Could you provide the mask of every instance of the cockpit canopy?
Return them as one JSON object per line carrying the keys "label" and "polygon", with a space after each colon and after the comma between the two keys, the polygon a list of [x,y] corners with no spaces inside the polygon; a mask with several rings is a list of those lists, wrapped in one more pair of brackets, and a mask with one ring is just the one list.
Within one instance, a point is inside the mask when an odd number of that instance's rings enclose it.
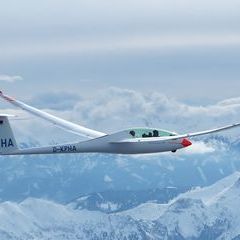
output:
{"label": "cockpit canopy", "polygon": [[136,128],[134,129],[129,129],[129,135],[133,138],[142,138],[157,137],[174,136],[178,135],[175,133],[164,130],[152,128]]}

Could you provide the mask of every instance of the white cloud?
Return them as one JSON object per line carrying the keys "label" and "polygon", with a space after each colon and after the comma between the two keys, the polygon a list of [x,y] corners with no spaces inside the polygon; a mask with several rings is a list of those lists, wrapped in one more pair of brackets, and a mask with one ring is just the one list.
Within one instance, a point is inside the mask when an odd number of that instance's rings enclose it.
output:
{"label": "white cloud", "polygon": [[11,83],[17,81],[22,80],[24,79],[20,76],[16,75],[10,75],[0,74],[0,81],[10,82]]}
{"label": "white cloud", "polygon": [[179,154],[202,154],[215,152],[216,148],[215,150],[216,145],[215,147],[209,144],[207,144],[201,141],[192,141],[193,144],[189,147],[184,149],[181,151],[179,151]]}
{"label": "white cloud", "polygon": [[56,92],[52,91],[54,92],[49,92],[36,95],[31,98],[29,104],[35,106],[39,108],[47,108],[55,110],[60,110],[60,111],[72,109],[74,105],[82,99],[79,95],[73,93],[65,92]]}
{"label": "white cloud", "polygon": [[167,129],[182,133],[191,131],[195,131],[218,127],[219,126],[236,122],[240,119],[240,104],[233,103],[233,104],[224,105],[220,102],[212,105],[202,106],[194,106],[183,103],[159,93],[143,94],[139,92],[125,89],[111,88],[101,92],[93,98],[89,99],[86,98],[76,103],[70,115],[75,119],[79,119],[79,121],[94,128],[100,128],[101,130],[116,131],[127,127],[140,126],[148,126]]}
{"label": "white cloud", "polygon": [[[48,98],[55,103],[44,106],[47,101],[48,94],[44,94],[44,96],[34,97],[34,107],[44,108],[47,111],[55,115],[93,129],[109,133],[115,132],[126,128],[146,126],[165,129],[181,133],[191,132],[209,129],[237,122],[240,118],[240,104],[237,104],[237,99],[227,100],[228,104],[223,104],[223,102],[205,106],[192,106],[168,97],[166,95],[155,92],[148,94],[126,89],[112,88],[108,88],[89,98],[68,94],[62,93],[53,98]],[[31,120],[21,123],[21,129],[22,133],[29,133],[33,136],[38,136],[38,140],[45,137],[44,143],[54,140],[54,131],[50,129],[48,124],[41,120],[42,124],[38,124],[38,128],[34,128],[32,123],[35,117],[31,117]],[[188,149],[193,153],[203,153],[212,151],[217,147],[200,142]],[[240,128],[235,130],[223,132],[224,136],[238,137],[240,134]],[[62,139],[67,135],[69,140],[70,134],[66,134],[65,131],[57,129],[56,136],[62,135]],[[45,126],[49,128],[48,134],[42,130]],[[68,103],[67,107],[63,104],[66,100]],[[26,102],[32,104],[31,100]],[[17,115],[22,116],[19,112]]]}
{"label": "white cloud", "polygon": [[112,183],[112,178],[110,176],[106,175],[104,177],[104,182],[110,183],[111,181]]}
{"label": "white cloud", "polygon": [[223,106],[227,106],[240,105],[240,97],[235,97],[237,98],[232,98],[224,100],[218,103],[218,105]]}

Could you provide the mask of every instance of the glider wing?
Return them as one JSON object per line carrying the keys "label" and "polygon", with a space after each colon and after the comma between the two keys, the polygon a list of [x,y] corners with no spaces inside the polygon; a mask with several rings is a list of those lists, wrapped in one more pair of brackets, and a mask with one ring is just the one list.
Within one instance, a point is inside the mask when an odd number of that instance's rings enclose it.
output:
{"label": "glider wing", "polygon": [[52,115],[36,108],[30,106],[20,101],[16,100],[15,99],[4,94],[0,91],[0,97],[17,107],[18,107],[32,114],[48,121],[49,122],[53,123],[55,125],[73,133],[76,134],[90,138],[95,138],[103,136],[107,134],[93,130],[79,125],[62,119],[58,117]]}

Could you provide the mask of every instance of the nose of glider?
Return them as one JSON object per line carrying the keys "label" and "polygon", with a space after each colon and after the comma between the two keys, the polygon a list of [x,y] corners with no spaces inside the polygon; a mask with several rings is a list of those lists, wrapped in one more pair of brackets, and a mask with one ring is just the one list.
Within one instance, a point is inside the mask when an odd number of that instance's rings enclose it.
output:
{"label": "nose of glider", "polygon": [[193,144],[192,143],[191,141],[190,141],[186,138],[184,138],[181,143],[183,146],[183,147],[187,147]]}

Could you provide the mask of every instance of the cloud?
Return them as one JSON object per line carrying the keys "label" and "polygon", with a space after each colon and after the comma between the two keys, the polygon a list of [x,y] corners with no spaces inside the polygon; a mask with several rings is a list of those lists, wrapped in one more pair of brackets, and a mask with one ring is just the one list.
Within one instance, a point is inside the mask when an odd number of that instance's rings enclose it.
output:
{"label": "cloud", "polygon": [[61,92],[53,92],[49,93],[49,92],[37,95],[32,97],[29,101],[29,105],[32,105],[37,107],[38,108],[42,108],[47,109],[47,108],[55,110],[71,110],[77,102],[81,101],[82,97],[74,93],[64,92],[65,91]]}
{"label": "cloud", "polygon": [[203,48],[210,47],[240,47],[240,33],[228,34],[217,34],[213,35],[207,34],[202,34],[198,35],[194,34],[177,34],[134,34],[136,35],[129,34],[121,35],[117,37],[109,36],[107,39],[100,36],[96,39],[88,38],[84,39],[80,38],[71,38],[65,37],[60,40],[52,39],[30,42],[23,46],[11,41],[0,47],[1,52],[3,57],[12,56],[18,57],[47,56],[56,56],[60,55],[62,56],[66,55],[96,54],[110,52],[121,52],[155,50],[161,50],[161,52],[173,51],[177,49]]}
{"label": "cloud", "polygon": [[105,182],[109,183],[113,181],[111,177],[107,175],[104,175],[104,182]]}
{"label": "cloud", "polygon": [[123,128],[137,126],[145,126],[163,128],[183,133],[185,132],[202,130],[216,127],[236,122],[240,119],[240,104],[233,103],[231,104],[225,105],[220,102],[215,104],[204,106],[195,106],[183,103],[160,93],[155,92],[143,94],[144,93],[126,89],[110,88],[101,92],[101,93],[90,99],[85,98],[75,104],[73,109],[72,116],[85,124],[90,124],[91,126],[112,131],[116,131]]}
{"label": "cloud", "polygon": [[[216,152],[216,150],[220,151],[218,152],[226,150],[226,146],[223,146],[223,144],[221,142],[213,141],[206,143],[202,141],[191,141],[193,144],[189,147],[179,150],[170,157],[178,158],[182,158],[182,157],[191,155],[210,154]],[[165,156],[165,157],[169,155],[169,152],[159,152],[161,153],[156,153],[140,154],[132,155],[132,158],[136,159],[145,160],[149,160],[149,158],[158,160],[160,156]]]}
{"label": "cloud", "polygon": [[[93,129],[108,133],[116,132],[126,128],[137,127],[151,127],[170,130],[180,133],[185,133],[192,132],[214,128],[237,122],[240,118],[240,100],[238,104],[238,98],[227,100],[204,106],[195,106],[187,104],[157,92],[143,93],[137,91],[112,87],[101,91],[89,97],[80,96],[75,93],[70,93],[60,92],[43,94],[26,101],[28,103],[65,119]],[[32,122],[37,118],[31,116],[31,120],[20,124],[23,135],[26,132],[33,136],[37,136],[40,140],[45,138],[44,143],[55,140],[55,136],[60,136],[63,140],[66,134],[66,140],[70,140],[72,135],[58,129],[55,135],[54,130],[40,131],[46,127],[49,129],[50,124],[41,119],[41,124],[37,124],[38,128],[34,127]],[[201,153],[210,152],[217,148],[217,145],[200,142],[193,147],[191,153]],[[233,138],[238,138],[240,129],[218,133],[222,136],[227,136]],[[19,112],[17,116],[22,116]],[[16,125],[16,129],[20,125]]]}
{"label": "cloud", "polygon": [[217,146],[213,146],[210,144],[208,143],[207,145],[205,142],[201,141],[192,141],[193,144],[190,147],[186,148],[179,152],[179,154],[203,154],[215,152]]}
{"label": "cloud", "polygon": [[232,98],[224,100],[218,103],[218,105],[223,106],[231,106],[236,105],[234,106],[239,105],[240,105],[240,97],[235,97],[237,98]]}
{"label": "cloud", "polygon": [[16,75],[10,75],[0,74],[0,81],[3,81],[11,83],[17,81],[22,80],[24,79],[20,76]]}
{"label": "cloud", "polygon": [[201,106],[196,106],[190,105],[169,97],[163,94],[155,92],[149,93],[142,93],[137,91],[112,87],[101,91],[95,94],[90,98],[80,96],[74,93],[67,93],[63,92],[55,93],[46,93],[33,98],[28,102],[41,108],[50,109],[56,114],[64,115],[68,118],[74,119],[85,125],[89,125],[94,128],[99,128],[112,131],[116,131],[122,128],[136,126],[144,126],[166,128],[178,131],[191,131],[202,130],[205,128],[221,126],[223,124],[236,122],[240,117],[240,102],[238,98],[219,102],[211,105]]}

